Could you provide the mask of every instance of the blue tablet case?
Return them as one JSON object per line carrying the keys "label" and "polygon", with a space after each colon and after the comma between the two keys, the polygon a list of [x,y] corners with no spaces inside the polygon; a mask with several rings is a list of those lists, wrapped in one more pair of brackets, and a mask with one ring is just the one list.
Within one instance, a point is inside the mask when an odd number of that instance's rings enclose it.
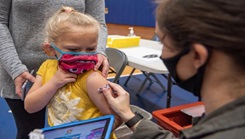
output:
{"label": "blue tablet case", "polygon": [[111,134],[114,121],[114,116],[112,115],[107,115],[101,117],[78,121],[70,123],[68,123],[56,126],[48,127],[41,129],[36,129],[29,134],[29,138],[32,139],[109,139]]}

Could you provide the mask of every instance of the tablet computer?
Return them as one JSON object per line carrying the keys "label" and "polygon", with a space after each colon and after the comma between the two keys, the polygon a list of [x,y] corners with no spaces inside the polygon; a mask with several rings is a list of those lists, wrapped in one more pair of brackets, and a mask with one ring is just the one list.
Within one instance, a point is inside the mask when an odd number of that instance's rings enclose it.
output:
{"label": "tablet computer", "polygon": [[107,115],[101,117],[78,121],[70,123],[68,123],[56,126],[48,127],[41,129],[36,129],[32,132],[29,134],[29,138],[32,139],[109,139],[111,134],[114,121],[114,116],[112,115]]}

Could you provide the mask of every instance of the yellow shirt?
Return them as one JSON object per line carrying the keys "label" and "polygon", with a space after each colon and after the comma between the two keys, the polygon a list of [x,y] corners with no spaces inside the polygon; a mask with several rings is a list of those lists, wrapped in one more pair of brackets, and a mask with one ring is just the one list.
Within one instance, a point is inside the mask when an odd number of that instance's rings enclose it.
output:
{"label": "yellow shirt", "polygon": [[[56,94],[54,96],[50,101],[47,107],[48,120],[48,124],[51,126],[67,123],[79,120],[84,120],[88,119],[102,116],[102,114],[98,108],[97,108],[89,97],[87,91],[86,84],[86,80],[89,75],[93,72],[93,69],[82,74],[78,74],[77,81],[73,83],[69,83],[57,90]],[[50,80],[57,71],[58,64],[58,60],[46,60],[41,66],[38,71],[37,74],[41,76],[42,78],[42,84],[44,84]]]}

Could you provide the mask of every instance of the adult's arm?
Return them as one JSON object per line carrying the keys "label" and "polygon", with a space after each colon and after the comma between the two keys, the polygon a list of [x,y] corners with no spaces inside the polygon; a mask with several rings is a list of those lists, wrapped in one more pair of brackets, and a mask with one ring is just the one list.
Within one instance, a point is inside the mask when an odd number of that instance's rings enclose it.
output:
{"label": "adult's arm", "polygon": [[85,11],[85,13],[90,15],[96,19],[100,24],[101,25],[101,29],[99,33],[99,37],[97,49],[97,52],[101,54],[106,55],[105,53],[107,38],[108,33],[106,24],[105,19],[105,1],[103,0],[86,0]]}
{"label": "adult's arm", "polygon": [[[128,92],[123,89],[120,85],[110,82],[108,82],[111,88],[117,95],[116,97],[112,96],[112,95],[109,90],[110,88],[106,87],[108,88],[103,87],[102,90],[103,93],[106,99],[113,110],[113,111],[119,115],[124,122],[126,122],[130,120],[134,115],[130,108],[130,97]],[[169,131],[163,129],[156,124],[151,121],[147,120],[140,120],[140,121],[130,128],[134,133],[132,134],[131,138],[134,139],[176,139],[173,134]]]}
{"label": "adult's arm", "polygon": [[130,138],[134,139],[138,138],[143,139],[177,139],[173,134],[173,133],[160,127],[156,124],[151,121],[147,120],[141,120],[141,121],[137,126],[135,131]]}
{"label": "adult's arm", "polygon": [[20,60],[16,50],[15,47],[15,45],[9,29],[9,21],[11,6],[12,0],[0,0],[0,61],[1,65],[8,73],[12,78],[13,79],[14,79],[22,73],[28,70],[26,66],[22,64],[21,60]]}

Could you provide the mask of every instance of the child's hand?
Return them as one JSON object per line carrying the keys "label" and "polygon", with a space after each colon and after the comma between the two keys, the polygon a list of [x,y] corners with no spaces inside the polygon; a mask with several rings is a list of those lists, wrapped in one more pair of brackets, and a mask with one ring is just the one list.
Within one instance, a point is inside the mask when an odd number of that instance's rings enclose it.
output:
{"label": "child's hand", "polygon": [[58,69],[55,75],[53,76],[52,81],[54,82],[55,86],[57,86],[59,88],[63,86],[68,83],[75,82],[77,77],[77,75],[73,73],[67,72],[63,70],[59,67],[58,68]]}

